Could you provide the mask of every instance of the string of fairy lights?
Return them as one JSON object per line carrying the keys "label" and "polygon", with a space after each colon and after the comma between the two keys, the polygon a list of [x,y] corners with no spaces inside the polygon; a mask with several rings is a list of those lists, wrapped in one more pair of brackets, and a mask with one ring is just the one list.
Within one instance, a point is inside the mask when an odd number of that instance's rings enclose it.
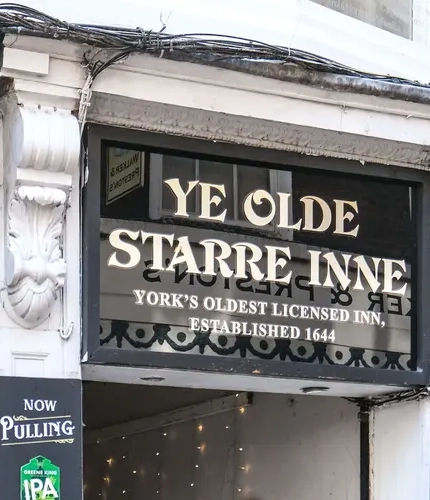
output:
{"label": "string of fairy lights", "polygon": [[[117,450],[104,458],[104,466],[100,468],[101,475],[98,484],[84,484],[84,490],[89,492],[88,496],[90,500],[97,497],[103,500],[115,500],[119,498],[129,500],[137,490],[145,492],[145,496],[149,498],[163,498],[163,486],[168,479],[168,471],[165,465],[165,459],[168,455],[168,446],[174,446],[175,438],[180,431],[180,427],[183,423],[171,422],[157,428],[137,434],[142,434],[146,432],[155,432],[157,445],[153,450],[154,437],[149,438],[151,454],[145,456],[146,463],[142,463],[142,456],[146,450],[131,452],[133,443],[129,441],[135,434],[111,440],[110,449]],[[231,473],[233,493],[233,498],[239,498],[244,491],[249,489],[246,485],[246,475],[250,470],[250,465],[245,460],[244,446],[241,442],[242,426],[243,419],[247,410],[245,406],[237,406],[227,412],[233,412],[231,421],[222,423],[222,431],[233,433],[227,438],[217,434],[216,439],[233,445],[233,469]],[[198,484],[198,474],[204,477],[205,471],[211,459],[211,451],[207,441],[209,436],[205,434],[207,424],[205,420],[213,415],[208,416],[192,417],[184,423],[192,422],[194,428],[192,450],[185,458],[181,449],[176,452],[175,460],[190,460],[190,476],[185,479],[190,490],[190,497]],[[103,440],[98,439],[96,446],[104,445]],[[106,453],[102,448],[101,453]]]}

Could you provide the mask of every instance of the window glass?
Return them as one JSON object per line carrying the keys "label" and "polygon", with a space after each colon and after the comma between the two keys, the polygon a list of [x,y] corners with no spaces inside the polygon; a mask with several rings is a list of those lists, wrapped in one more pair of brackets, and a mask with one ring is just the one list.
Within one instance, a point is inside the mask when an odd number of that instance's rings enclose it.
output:
{"label": "window glass", "polygon": [[[224,198],[221,194],[222,201],[216,208],[213,204],[213,214],[221,214],[227,208],[227,213],[233,216],[234,212],[234,205],[237,200],[237,194],[235,201],[234,182],[234,170],[232,164],[201,160],[199,162],[199,179],[201,182],[205,182],[213,184],[223,185],[225,187],[226,195]],[[214,192],[214,196],[218,193]]]}
{"label": "window glass", "polygon": [[[162,167],[163,169],[163,181],[174,178],[179,178],[180,182],[183,187],[187,186],[188,182],[196,179],[195,160],[193,159],[167,155],[163,155]],[[170,187],[163,182],[162,193],[162,206],[164,210],[172,211],[176,210],[174,199],[170,194]],[[196,213],[196,201],[195,196],[190,195],[188,199],[188,210],[192,213]]]}
{"label": "window glass", "polygon": [[[269,170],[263,168],[240,165],[237,168],[237,173],[238,179],[237,183],[238,189],[238,212],[240,220],[246,220],[243,209],[243,201],[248,193],[260,189],[268,190],[269,184]],[[254,207],[255,212],[261,217],[263,217],[270,213],[271,208],[268,201],[264,200],[261,204]],[[287,176],[291,174],[286,172]]]}

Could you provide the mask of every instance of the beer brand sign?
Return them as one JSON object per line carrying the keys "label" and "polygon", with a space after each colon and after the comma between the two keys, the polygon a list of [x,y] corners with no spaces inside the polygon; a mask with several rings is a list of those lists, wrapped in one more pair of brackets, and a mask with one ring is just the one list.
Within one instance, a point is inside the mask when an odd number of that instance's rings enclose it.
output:
{"label": "beer brand sign", "polygon": [[11,498],[23,500],[71,500],[82,497],[82,385],[80,380],[35,379],[16,377],[0,377],[0,388],[2,395],[0,403],[0,458],[2,465],[0,472],[0,479],[2,486],[2,498]]}
{"label": "beer brand sign", "polygon": [[21,493],[21,500],[44,500],[61,499],[61,484],[60,480],[61,470],[48,459],[42,456],[38,456],[30,460],[31,461],[21,467],[20,487]]}

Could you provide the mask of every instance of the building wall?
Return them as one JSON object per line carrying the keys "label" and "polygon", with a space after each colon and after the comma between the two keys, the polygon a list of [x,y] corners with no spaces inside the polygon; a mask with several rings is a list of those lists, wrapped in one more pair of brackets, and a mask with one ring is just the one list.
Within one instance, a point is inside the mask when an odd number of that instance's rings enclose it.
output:
{"label": "building wall", "polygon": [[[80,166],[80,149],[78,123],[68,110],[31,105],[25,109],[17,106],[14,96],[2,98],[0,105],[3,132],[0,165],[1,192],[0,221],[0,328],[5,339],[0,354],[0,376],[81,379],[80,355],[81,345],[80,262],[79,241],[80,223],[79,188]],[[33,134],[38,130],[37,139]]]}
{"label": "building wall", "polygon": [[[399,19],[406,24],[405,13],[412,0],[318,0],[322,5],[310,0],[290,0],[286,2],[271,0],[264,2],[245,0],[233,2],[226,0],[215,3],[211,0],[161,0],[155,3],[149,0],[123,0],[119,9],[117,0],[107,0],[100,9],[100,0],[79,0],[66,4],[51,0],[27,0],[26,5],[69,22],[134,27],[139,26],[148,30],[159,31],[165,23],[167,33],[219,33],[252,39],[311,52],[366,71],[407,77],[428,82],[429,64],[425,57],[425,52],[407,39],[371,25],[378,19],[378,24],[390,29],[398,27]],[[411,16],[412,36],[417,42],[429,45],[429,0],[414,0]],[[343,12],[362,12],[367,22],[362,21],[336,11],[336,7]]]}
{"label": "building wall", "polygon": [[371,412],[370,425],[370,474],[372,494],[372,500],[390,499],[395,500],[411,499],[418,500],[425,500],[429,498],[430,485],[428,473],[430,462],[429,458],[430,454],[429,446],[430,440],[430,401],[426,398],[420,401],[410,401],[377,408]]}
{"label": "building wall", "polygon": [[201,499],[210,500],[228,500],[244,498],[251,500],[307,500],[314,498],[337,500],[358,500],[360,471],[359,444],[359,425],[356,406],[340,398],[255,394],[253,404],[245,408],[244,413],[235,410],[109,441],[88,445],[84,449],[85,500],[95,500],[101,497],[105,500],[152,498],[183,500]]}

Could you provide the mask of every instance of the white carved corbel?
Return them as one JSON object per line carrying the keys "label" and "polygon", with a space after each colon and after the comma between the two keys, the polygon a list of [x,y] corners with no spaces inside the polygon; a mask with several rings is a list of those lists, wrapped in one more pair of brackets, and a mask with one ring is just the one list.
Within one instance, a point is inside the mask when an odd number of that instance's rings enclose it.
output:
{"label": "white carved corbel", "polygon": [[49,316],[65,282],[66,276],[66,262],[63,252],[62,244],[67,203],[72,184],[69,169],[78,167],[80,147],[80,138],[77,120],[70,112],[36,106],[29,107],[16,105],[6,121],[11,139],[6,180],[7,218],[7,244],[5,254],[5,290],[3,294],[5,308],[11,318],[21,326],[30,329],[41,325]]}

